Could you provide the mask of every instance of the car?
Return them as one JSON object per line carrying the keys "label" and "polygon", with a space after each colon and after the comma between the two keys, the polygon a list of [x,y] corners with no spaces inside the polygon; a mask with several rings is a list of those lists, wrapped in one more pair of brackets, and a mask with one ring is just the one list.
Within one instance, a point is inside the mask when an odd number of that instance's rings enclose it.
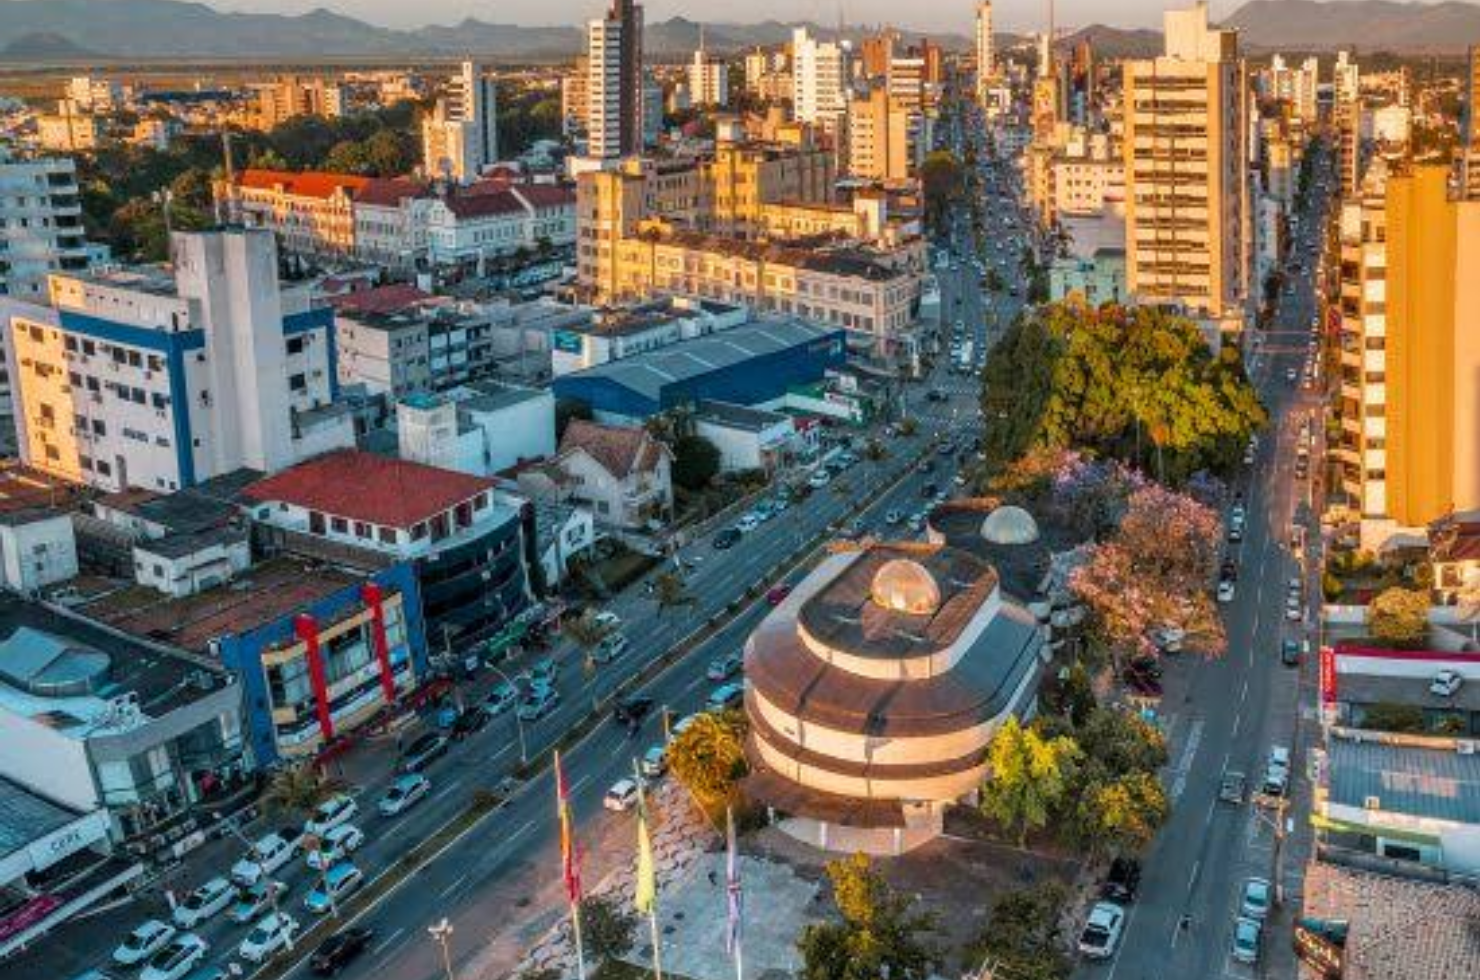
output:
{"label": "car", "polygon": [[744,690],[743,683],[734,682],[718,687],[711,692],[706,703],[706,709],[711,711],[729,709],[738,707],[743,700]]}
{"label": "car", "polygon": [[557,691],[549,687],[536,686],[530,689],[515,711],[519,720],[525,722],[537,721],[553,711],[558,704],[560,699]]}
{"label": "car", "polygon": [[655,701],[649,696],[633,695],[619,699],[613,707],[613,720],[620,724],[631,726],[639,726],[653,708]]}
{"label": "car", "polygon": [[285,913],[275,912],[261,919],[238,946],[238,955],[252,964],[260,964],[281,950],[291,948],[291,944],[299,929],[297,921]]}
{"label": "car", "polygon": [[239,887],[248,887],[257,880],[281,868],[293,857],[297,850],[297,840],[291,841],[282,833],[269,833],[260,839],[232,868],[230,877],[232,882]]}
{"label": "car", "polygon": [[1245,506],[1241,503],[1235,503],[1231,509],[1230,514],[1230,523],[1244,524],[1247,516]]}
{"label": "car", "polygon": [[603,637],[594,650],[591,656],[593,662],[600,665],[609,664],[621,658],[630,648],[630,642],[623,633],[612,633]]}
{"label": "car", "polygon": [[793,587],[787,583],[781,583],[771,588],[766,594],[766,599],[767,603],[773,606],[779,606],[790,594]]}
{"label": "car", "polygon": [[1288,790],[1289,772],[1288,768],[1271,763],[1266,766],[1260,789],[1261,794],[1267,797],[1283,797]]}
{"label": "car", "polygon": [[404,773],[412,773],[419,772],[426,768],[435,760],[446,753],[448,745],[448,737],[440,732],[427,732],[417,738],[402,750],[399,770]]}
{"label": "car", "polygon": [[1452,697],[1460,688],[1463,684],[1464,678],[1455,671],[1446,669],[1441,671],[1434,676],[1430,683],[1429,688],[1430,693],[1440,697]]}
{"label": "car", "polygon": [[339,903],[363,885],[364,876],[360,869],[351,862],[346,861],[331,866],[323,875],[319,882],[304,899],[304,908],[311,913],[321,915],[337,909]]}
{"label": "car", "polygon": [[1132,903],[1135,899],[1141,877],[1141,865],[1135,858],[1121,857],[1114,860],[1101,887],[1101,896],[1121,904]]}
{"label": "car", "polygon": [[658,744],[650,747],[640,760],[639,768],[643,777],[651,779],[659,778],[665,774],[668,768],[666,751],[666,745]]}
{"label": "car", "polygon": [[739,518],[735,525],[735,529],[743,534],[754,530],[759,527],[761,520],[753,513],[746,513]]}
{"label": "car", "polygon": [[1122,907],[1112,902],[1101,901],[1094,904],[1078,941],[1078,949],[1083,956],[1093,959],[1108,959],[1115,953],[1124,929],[1125,913]]}
{"label": "car", "polygon": [[897,509],[891,509],[886,512],[884,519],[886,525],[894,526],[899,524],[904,519],[904,515]]}
{"label": "car", "polygon": [[228,919],[235,923],[242,924],[253,922],[271,908],[275,899],[280,897],[287,891],[287,886],[281,881],[263,878],[246,888],[238,889],[235,901],[228,913]]}
{"label": "car", "polygon": [[1283,665],[1290,667],[1299,667],[1301,654],[1301,646],[1298,641],[1291,639],[1282,640],[1280,658]]}
{"label": "car", "polygon": [[1286,368],[1285,377],[1287,382],[1293,383],[1297,380],[1299,375],[1297,369],[1293,367]]}
{"label": "car", "polygon": [[528,682],[531,687],[537,687],[552,688],[558,675],[558,666],[554,658],[544,658],[531,666],[527,673]]}
{"label": "car", "polygon": [[183,980],[228,980],[229,974],[224,967],[216,965],[203,965],[195,968],[180,979]]}
{"label": "car", "polygon": [[1243,803],[1247,786],[1247,778],[1242,771],[1229,770],[1225,772],[1220,782],[1219,795],[1219,800],[1237,805]]}
{"label": "car", "polygon": [[669,741],[679,736],[696,722],[698,718],[698,713],[687,715],[681,718],[671,726],[669,733]]}
{"label": "car", "polygon": [[374,936],[374,931],[367,927],[354,926],[334,934],[320,944],[311,957],[309,965],[311,971],[317,975],[328,976],[336,974],[347,964],[355,958],[367,947]]}
{"label": "car", "polygon": [[711,681],[720,682],[727,680],[740,671],[743,665],[743,653],[737,650],[713,659],[709,664],[706,670],[706,678]]}
{"label": "car", "polygon": [[167,944],[177,934],[177,930],[173,925],[151,918],[135,928],[112,953],[112,961],[121,966],[134,966],[142,963]]}
{"label": "car", "polygon": [[909,529],[916,532],[920,531],[924,528],[926,517],[923,512],[916,512],[910,516],[906,523]]}
{"label": "car", "polygon": [[501,682],[493,688],[485,698],[481,705],[483,712],[491,717],[497,716],[507,710],[519,700],[520,693],[518,687],[511,682]]}
{"label": "car", "polygon": [[173,923],[181,929],[192,929],[223,911],[231,904],[235,891],[231,883],[225,877],[215,877],[200,885],[175,906],[172,915]]}
{"label": "car", "polygon": [[1231,581],[1236,581],[1238,577],[1238,566],[1236,561],[1232,558],[1227,558],[1221,563],[1220,570],[1220,579]]}
{"label": "car", "polygon": [[716,534],[713,540],[712,545],[715,550],[727,550],[739,541],[742,536],[742,532],[732,527],[723,529]]}
{"label": "car", "polygon": [[1243,540],[1244,529],[1242,523],[1230,523],[1227,529],[1227,540],[1231,543],[1239,543]]}
{"label": "car", "polygon": [[1235,961],[1247,964],[1255,964],[1259,957],[1262,933],[1261,921],[1240,915],[1235,922],[1231,945],[1230,954]]}
{"label": "car", "polygon": [[1233,601],[1235,597],[1235,584],[1232,580],[1224,579],[1218,583],[1217,590],[1217,600],[1221,603],[1228,603]]}
{"label": "car", "polygon": [[1122,678],[1126,685],[1138,696],[1148,698],[1160,698],[1163,693],[1163,685],[1158,678],[1142,672],[1128,666],[1122,673]]}
{"label": "car", "polygon": [[608,610],[604,610],[593,614],[592,621],[598,628],[609,631],[615,630],[620,628],[622,624],[621,618],[616,614]]}
{"label": "car", "polygon": [[624,812],[636,805],[639,793],[637,782],[630,778],[623,778],[613,785],[607,792],[603,800],[603,808],[616,812]]}
{"label": "car", "polygon": [[449,732],[450,737],[457,742],[464,739],[481,730],[488,722],[491,716],[479,708],[464,708],[459,710]]}
{"label": "car", "polygon": [[193,933],[184,933],[174,938],[150,957],[140,975],[139,980],[180,980],[204,958],[208,948],[205,941]]}
{"label": "car", "polygon": [[1304,618],[1305,613],[1304,604],[1300,596],[1292,595],[1287,595],[1285,606],[1285,618],[1291,622],[1298,622]]}
{"label": "car", "polygon": [[388,817],[399,815],[430,793],[431,785],[429,780],[420,773],[402,774],[394,780],[378,803],[378,809],[381,814]]}
{"label": "car", "polygon": [[319,871],[332,866],[360,848],[364,842],[364,833],[355,824],[341,824],[332,828],[320,838],[318,848],[309,851],[307,861],[309,867]]}
{"label": "car", "polygon": [[1245,880],[1241,888],[1240,915],[1262,922],[1269,914],[1273,896],[1272,886],[1268,880],[1260,877],[1252,877]]}
{"label": "car", "polygon": [[821,489],[826,487],[831,481],[831,477],[825,468],[819,468],[812,473],[807,482],[809,486],[815,489]]}
{"label": "car", "polygon": [[318,804],[304,826],[304,834],[321,836],[333,828],[350,821],[358,814],[358,806],[354,798],[347,794],[339,793]]}

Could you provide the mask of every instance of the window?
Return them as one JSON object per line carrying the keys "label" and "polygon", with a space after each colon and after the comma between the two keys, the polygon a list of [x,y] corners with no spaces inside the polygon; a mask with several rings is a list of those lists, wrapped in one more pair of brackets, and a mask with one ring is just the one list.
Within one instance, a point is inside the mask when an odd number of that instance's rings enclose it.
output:
{"label": "window", "polygon": [[354,525],[354,531],[357,538],[367,539],[372,536],[372,530],[369,524],[357,520]]}
{"label": "window", "polygon": [[288,355],[294,355],[302,353],[305,348],[304,338],[301,336],[295,336],[287,339],[286,346]]}
{"label": "window", "polygon": [[338,533],[348,533],[348,521],[342,517],[335,516],[330,518],[330,527],[333,532]]}
{"label": "window", "polygon": [[289,381],[290,390],[297,392],[302,392],[306,390],[306,376],[302,373],[298,373],[290,376]]}
{"label": "window", "polygon": [[101,419],[94,419],[91,423],[94,434],[98,436],[106,436],[106,425]]}
{"label": "window", "polygon": [[379,539],[381,543],[393,545],[396,543],[396,532],[394,528],[388,527],[380,527],[378,530]]}
{"label": "window", "polygon": [[323,535],[326,529],[326,523],[324,514],[316,511],[310,511],[309,516],[309,528],[311,533]]}

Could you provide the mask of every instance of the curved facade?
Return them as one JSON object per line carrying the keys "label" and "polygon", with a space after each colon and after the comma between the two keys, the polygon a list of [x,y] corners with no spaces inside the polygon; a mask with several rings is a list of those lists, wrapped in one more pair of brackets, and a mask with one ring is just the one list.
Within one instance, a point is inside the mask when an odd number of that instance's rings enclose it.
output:
{"label": "curved facade", "polygon": [[1031,615],[1003,597],[995,569],[977,556],[945,545],[877,545],[827,558],[753,633],[746,648],[747,706],[751,729],[747,749],[753,772],[746,785],[752,797],[784,815],[783,826],[796,836],[823,847],[895,854],[937,835],[945,805],[973,794],[986,774],[986,748],[998,724],[1010,713],[1028,713],[1039,673],[1042,636]]}

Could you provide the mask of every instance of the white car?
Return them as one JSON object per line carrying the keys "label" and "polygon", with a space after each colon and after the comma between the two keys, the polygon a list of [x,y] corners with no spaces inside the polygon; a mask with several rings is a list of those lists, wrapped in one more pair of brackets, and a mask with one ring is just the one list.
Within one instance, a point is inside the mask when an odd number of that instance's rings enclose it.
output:
{"label": "white car", "polygon": [[1292,622],[1297,622],[1304,618],[1304,610],[1303,603],[1300,596],[1292,594],[1287,596],[1285,613],[1286,619]]}
{"label": "white car", "polygon": [[624,812],[636,805],[638,797],[638,787],[635,781],[629,778],[624,778],[613,785],[608,791],[603,800],[603,805],[606,809],[616,812]]}
{"label": "white car", "polygon": [[814,489],[821,489],[827,487],[831,480],[831,477],[825,469],[819,468],[812,474],[808,480],[808,485]]}
{"label": "white car", "polygon": [[1429,687],[1430,693],[1440,697],[1451,697],[1458,691],[1463,684],[1463,677],[1454,670],[1443,670],[1434,676]]}
{"label": "white car", "polygon": [[276,833],[270,833],[260,839],[232,869],[231,880],[239,887],[249,887],[259,879],[283,867],[294,855],[297,847]]}
{"label": "white car", "polygon": [[283,882],[265,878],[260,880],[250,887],[239,891],[237,897],[228,914],[228,918],[232,921],[241,924],[253,922],[272,908],[274,895],[280,900],[288,888]]}
{"label": "white car", "polygon": [[304,832],[309,835],[322,836],[330,830],[351,820],[358,814],[358,805],[353,798],[345,794],[339,794],[319,804],[310,819],[305,823]]}
{"label": "white car", "polygon": [[388,817],[400,814],[429,793],[431,785],[425,776],[418,773],[402,775],[396,779],[379,802],[378,807],[380,814]]}
{"label": "white car", "polygon": [[186,933],[173,939],[150,958],[140,975],[139,980],[180,980],[204,959],[208,948],[205,941],[193,933]]}
{"label": "white car", "polygon": [[252,963],[259,964],[282,950],[290,947],[299,930],[298,922],[290,916],[280,912],[268,915],[260,920],[238,947],[238,956]]}
{"label": "white car", "polygon": [[654,779],[662,777],[667,771],[666,745],[659,744],[649,748],[642,758],[639,766],[641,773],[645,778]]}
{"label": "white car", "polygon": [[1113,955],[1121,939],[1125,922],[1125,913],[1123,908],[1114,902],[1098,902],[1091,908],[1089,916],[1078,942],[1078,948],[1081,954],[1090,959],[1108,959]]}
{"label": "white car", "polygon": [[1233,601],[1235,597],[1235,582],[1229,579],[1223,579],[1218,583],[1217,592],[1217,600],[1221,603],[1228,603]]}
{"label": "white car", "polygon": [[754,514],[746,513],[739,518],[735,525],[736,529],[744,533],[748,533],[756,529],[760,525],[760,520]]}
{"label": "white car", "polygon": [[310,869],[321,870],[331,867],[359,848],[364,843],[364,833],[356,825],[346,823],[333,827],[320,838],[318,849],[309,852],[307,862]]}
{"label": "white car", "polygon": [[174,909],[172,918],[176,926],[182,929],[191,929],[226,909],[231,903],[235,895],[235,890],[229,881],[221,876],[208,880],[185,897]]}
{"label": "white car", "polygon": [[152,918],[135,928],[112,953],[113,962],[123,966],[134,966],[141,963],[167,944],[177,934],[176,927]]}
{"label": "white car", "polygon": [[320,882],[311,890],[304,900],[304,908],[313,914],[320,915],[333,911],[341,901],[362,886],[364,879],[363,873],[351,862],[344,862],[334,866],[327,871]]}

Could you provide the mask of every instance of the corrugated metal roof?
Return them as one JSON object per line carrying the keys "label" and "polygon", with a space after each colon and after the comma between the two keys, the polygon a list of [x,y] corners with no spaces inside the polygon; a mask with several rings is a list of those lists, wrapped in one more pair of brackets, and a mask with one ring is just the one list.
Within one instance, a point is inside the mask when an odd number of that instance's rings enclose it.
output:
{"label": "corrugated metal roof", "polygon": [[1480,755],[1460,753],[1454,750],[1336,738],[1330,742],[1330,802],[1364,809],[1369,798],[1376,798],[1380,811],[1465,823],[1480,824]]}

